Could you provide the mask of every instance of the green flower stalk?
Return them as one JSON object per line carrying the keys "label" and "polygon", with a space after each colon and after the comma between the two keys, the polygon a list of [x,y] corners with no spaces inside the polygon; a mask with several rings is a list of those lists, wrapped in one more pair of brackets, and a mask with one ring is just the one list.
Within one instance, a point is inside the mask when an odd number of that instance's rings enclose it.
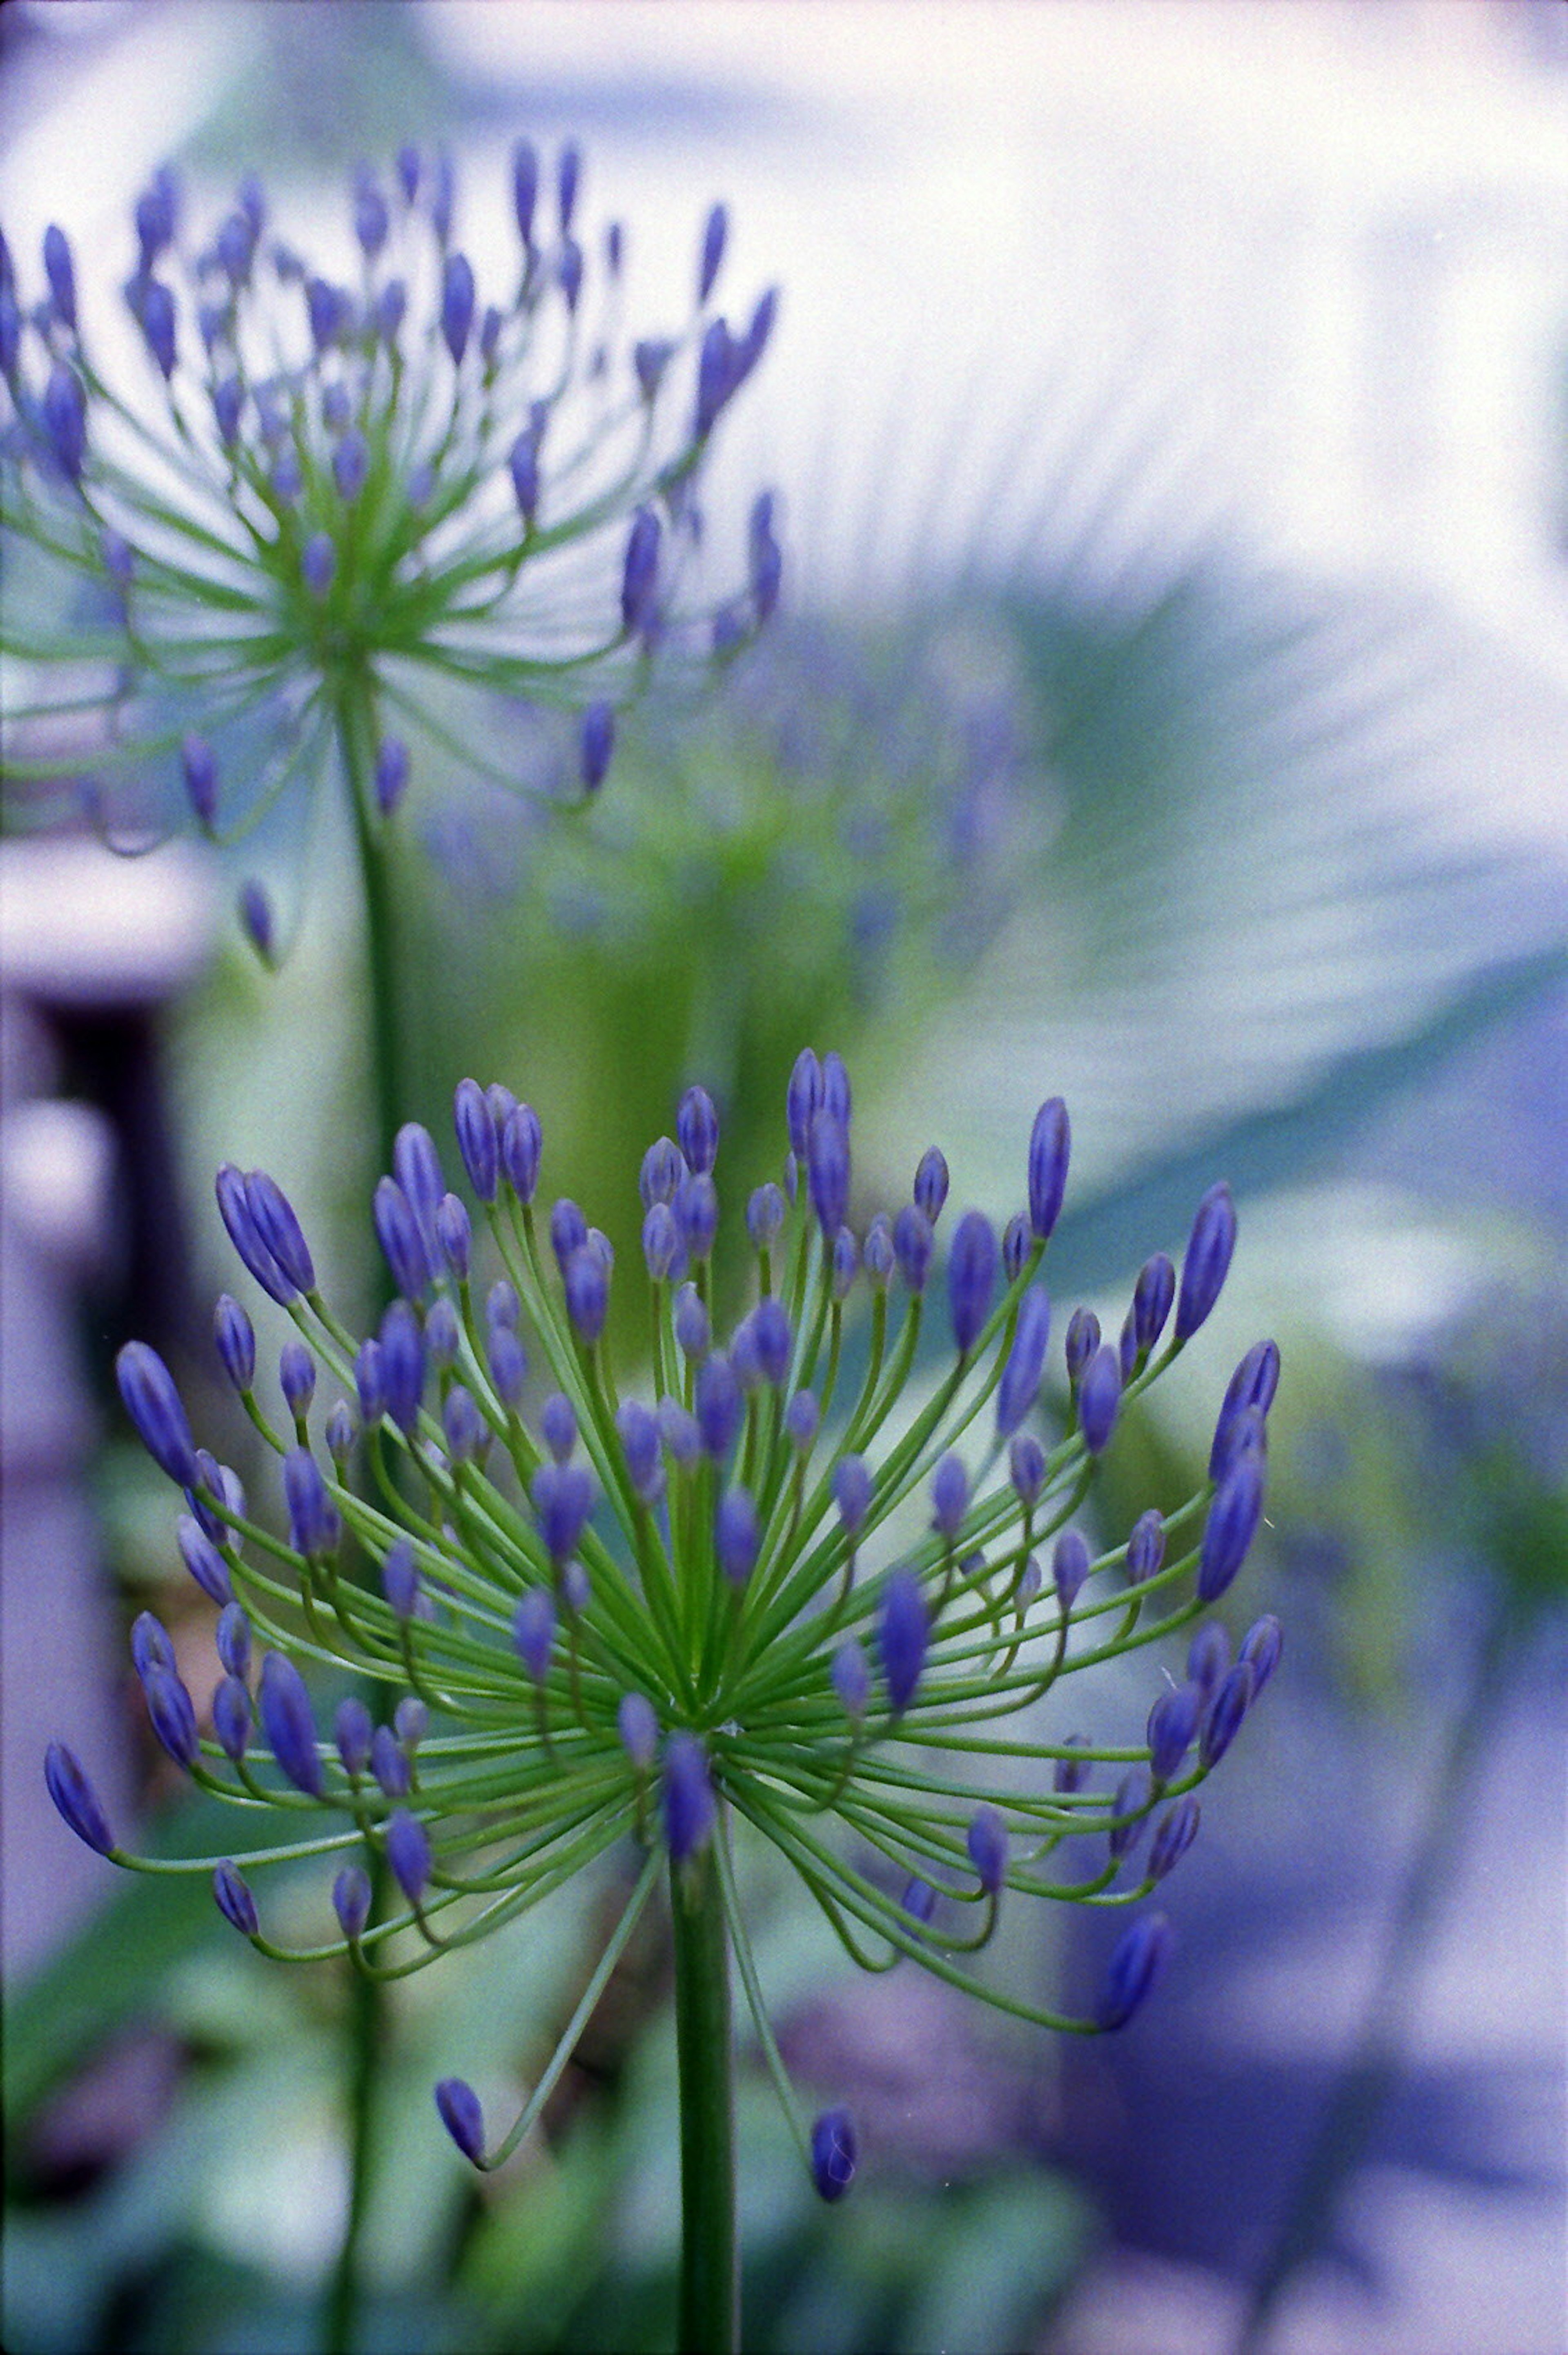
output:
{"label": "green flower stalk", "polygon": [[[511,158],[517,257],[504,283],[483,289],[454,236],[451,165],[405,148],[386,182],[362,165],[353,186],[353,271],[345,283],[269,235],[267,199],[252,179],[205,243],[186,237],[179,185],[162,170],[135,205],[136,259],[123,293],[144,348],[144,382],[90,336],[67,237],[52,227],[43,242],[47,298],[25,312],[10,252],[0,239],[0,447],[7,550],[27,590],[8,599],[3,643],[17,699],[7,715],[12,779],[30,815],[59,815],[59,785],[90,772],[89,801],[114,840],[156,837],[185,821],[226,846],[250,841],[275,810],[309,801],[336,751],[363,829],[382,827],[411,783],[410,736],[518,791],[506,765],[507,716],[520,698],[581,716],[576,798],[597,792],[612,757],[614,707],[640,688],[655,655],[722,661],[754,634],[777,598],[780,561],[768,500],[758,503],[737,588],[714,603],[697,579],[700,474],[720,419],[762,357],[775,313],[770,290],[738,332],[712,307],[728,229],[722,206],[709,214],[688,317],[672,335],[635,338],[625,324],[624,233],[613,223],[591,250],[579,240],[580,153],[565,147],[546,200],[535,151],[523,142]],[[251,875],[240,897],[244,923],[264,955],[281,945],[271,893]]]}
{"label": "green flower stalk", "polygon": [[[858,2153],[847,2112],[802,2121],[771,2029],[737,1890],[737,1831],[773,1842],[860,1966],[884,1971],[903,1958],[1008,2013],[1074,2033],[1120,2027],[1146,1998],[1169,1955],[1166,1917],[1134,1910],[1090,2011],[1044,2009],[991,1984],[976,1965],[1004,1906],[1032,1898],[1136,1910],[1192,1843],[1200,1786],[1231,1745],[1279,1656],[1278,1623],[1261,1618],[1235,1657],[1212,1607],[1237,1578],[1261,1518],[1277,1350],[1261,1341],[1237,1367],[1219,1413],[1207,1479],[1185,1504],[1096,1549],[1082,1525],[1099,1463],[1123,1421],[1205,1323],[1229,1269],[1236,1220],[1222,1185],[1200,1203],[1180,1273],[1158,1252],[1142,1271],[1118,1341],[1081,1310],[1067,1327],[1065,1408],[1052,1429],[1043,1405],[1052,1313],[1040,1271],[1066,1185],[1070,1128],[1060,1099],[1040,1106],[1029,1139],[1023,1208],[1001,1235],[975,1209],[953,1226],[938,1308],[932,1279],[948,1170],[933,1147],[898,1214],[850,1229],[850,1084],[840,1059],[804,1052],[790,1079],[784,1183],[758,1188],[743,1209],[755,1293],[720,1347],[713,1336],[719,1116],[699,1087],[642,1163],[643,1266],[628,1279],[574,1201],[540,1207],[541,1124],[507,1089],[461,1083],[454,1129],[479,1228],[422,1128],[403,1128],[373,1219],[397,1292],[374,1334],[357,1339],[321,1296],[305,1236],[265,1173],[219,1172],[219,1210],[249,1273],[294,1321],[271,1397],[247,1312],[226,1295],[215,1321],[219,1360],[281,1471],[286,1536],[195,1443],[167,1369],[139,1342],[119,1359],[124,1405],[155,1459],[187,1493],[183,1558],[215,1607],[223,1678],[203,1731],[157,1622],[144,1614],[132,1639],[154,1732],[192,1779],[237,1808],[235,1854],[166,1861],[123,1850],[69,1751],[50,1749],[48,1786],[71,1828],[114,1861],[145,1870],[208,1873],[225,1916],[266,1955],[306,1960],[345,1955],[372,1977],[400,1977],[521,1916],[613,1848],[643,1858],[625,1911],[531,2100],[493,2137],[473,2089],[452,2078],[436,2089],[442,2120],[475,2166],[499,2167],[533,2125],[657,1881],[667,1874],[675,1916],[686,2225],[682,2346],[734,2344],[731,1957],[812,2179],[829,2200],[848,2188]],[[1067,1699],[1088,1671],[1194,1627],[1184,1681],[1155,1688],[1142,1737],[1086,1738]],[[272,1936],[248,1876],[305,1857],[336,1873],[320,1940],[298,1949]],[[645,1291],[649,1359],[635,1381],[611,1363],[605,1324],[612,1283]],[[354,1678],[324,1740],[304,1670]],[[845,1331],[859,1295],[865,1360],[851,1381]],[[399,1698],[379,1725],[361,1698],[367,1680]]]}

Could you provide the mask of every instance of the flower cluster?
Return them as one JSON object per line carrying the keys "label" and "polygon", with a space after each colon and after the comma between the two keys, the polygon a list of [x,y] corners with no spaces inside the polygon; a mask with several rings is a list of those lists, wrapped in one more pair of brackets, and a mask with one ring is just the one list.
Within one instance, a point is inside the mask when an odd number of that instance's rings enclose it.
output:
{"label": "flower cluster", "polygon": [[[753,508],[743,586],[712,605],[696,580],[699,475],[717,424],[768,345],[777,297],[769,290],[737,330],[713,306],[729,231],[722,205],[707,216],[688,320],[673,334],[634,338],[624,322],[623,228],[613,222],[592,251],[580,240],[580,151],[563,148],[548,189],[533,146],[520,142],[510,160],[518,258],[505,287],[484,290],[455,236],[451,163],[405,147],[386,179],[362,165],[352,186],[353,282],[341,282],[270,233],[266,197],[252,178],[205,242],[187,237],[180,186],[165,168],[134,204],[135,261],[124,292],[155,398],[114,371],[86,332],[69,241],[57,226],[44,239],[45,299],[25,310],[10,251],[0,238],[0,447],[7,532],[65,591],[52,624],[42,594],[6,617],[5,653],[43,685],[11,714],[14,778],[37,783],[93,771],[98,805],[112,831],[166,830],[184,808],[219,841],[250,836],[280,801],[304,800],[334,743],[359,768],[366,821],[390,814],[410,783],[410,728],[468,764],[516,784],[480,748],[499,737],[494,709],[464,720],[464,698],[560,703],[581,714],[578,790],[595,792],[612,757],[614,705],[636,689],[656,648],[723,657],[753,635],[777,599],[781,560],[767,496]],[[252,889],[241,905],[261,946],[272,944],[266,902]]]}
{"label": "flower cluster", "polygon": [[[1065,1326],[1061,1381],[1047,1382],[1052,1310],[1039,1272],[1066,1186],[1070,1124],[1059,1098],[1041,1105],[1029,1137],[1023,1208],[1000,1232],[974,1209],[954,1220],[937,1276],[948,1167],[933,1147],[898,1214],[851,1229],[851,1089],[840,1058],[803,1052],[788,1085],[785,1182],[757,1188],[742,1209],[755,1294],[721,1340],[716,1330],[719,1116],[697,1087],[640,1169],[649,1360],[635,1384],[617,1376],[605,1338],[613,1254],[573,1200],[540,1205],[541,1124],[505,1086],[458,1088],[455,1140],[480,1220],[449,1187],[430,1134],[411,1124],[374,1196],[374,1224],[397,1291],[372,1337],[356,1339],[321,1297],[307,1241],[283,1193],[265,1172],[219,1171],[220,1215],[249,1273],[293,1319],[271,1394],[247,1311],[225,1295],[214,1327],[220,1363],[282,1471],[287,1537],[251,1512],[233,1474],[196,1445],[167,1369],[139,1342],[121,1354],[120,1391],[142,1439],[189,1502],[178,1533],[186,1566],[216,1607],[221,1680],[204,1732],[159,1623],[142,1615],[132,1646],[156,1737],[194,1780],[262,1823],[261,1808],[292,1811],[304,1835],[249,1849],[247,1869],[312,1855],[336,1859],[336,1934],[306,1950],[399,1977],[521,1914],[620,1840],[646,1851],[635,1894],[534,2100],[493,2149],[472,2090],[450,2079],[438,2091],[442,2117],[470,2159],[498,2164],[536,2116],[659,1873],[717,1872],[732,1948],[769,2064],[795,2116],[736,1896],[731,1827],[741,1818],[788,1859],[857,1963],[879,1970],[903,1957],[1017,2015],[1076,2031],[1121,2026],[1150,1990],[1171,1942],[1161,1913],[1136,1913],[1115,1946],[1093,2017],[1049,2013],[983,1983],[971,1966],[1007,1900],[1033,1896],[1133,1907],[1168,1876],[1199,1829],[1198,1787],[1228,1749],[1279,1657],[1278,1623],[1261,1618],[1235,1654],[1214,1606],[1235,1580],[1260,1521],[1277,1353],[1271,1341],[1248,1350],[1223,1397],[1204,1485],[1176,1512],[1145,1511],[1121,1542],[1095,1548],[1082,1524],[1096,1471],[1123,1418],[1206,1322],[1230,1266],[1236,1220],[1222,1185],[1203,1197],[1179,1272],[1159,1252],[1141,1271],[1119,1336],[1080,1308]],[[1091,1741],[1062,1709],[1065,1689],[1087,1668],[1192,1627],[1185,1678],[1154,1690],[1141,1739]],[[140,1860],[119,1848],[74,1758],[56,1745],[48,1780],[71,1828],[118,1863],[209,1874],[224,1914],[264,1953],[283,1955],[234,1857]],[[819,2190],[836,2198],[854,2169],[853,2127],[836,2109],[800,2139]],[[301,1663],[346,1678],[326,1740]]]}

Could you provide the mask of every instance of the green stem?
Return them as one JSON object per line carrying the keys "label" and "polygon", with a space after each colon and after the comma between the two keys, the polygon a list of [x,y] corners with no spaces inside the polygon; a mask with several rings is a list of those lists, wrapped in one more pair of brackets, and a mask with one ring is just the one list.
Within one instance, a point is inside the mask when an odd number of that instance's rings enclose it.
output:
{"label": "green stem", "polygon": [[[396,924],[387,858],[373,802],[374,707],[368,677],[355,672],[339,679],[335,698],[336,730],[356,834],[363,894],[374,1103],[376,1172],[390,1169],[393,1141],[406,1110],[401,1035],[398,1012]],[[386,2042],[386,1997],[380,1982],[355,1969],[350,1972],[347,2069],[347,2094],[350,2174],[347,2212],[328,2288],[324,2323],[325,2355],[352,2355],[361,2305],[360,2251],[374,2160],[376,2072]],[[389,1716],[396,1694],[373,1684],[365,1694],[376,1715]],[[379,1914],[387,1869],[379,1855],[371,1862],[373,1911]]]}
{"label": "green stem", "polygon": [[680,2118],[683,2222],[678,2344],[680,2355],[735,2355],[739,2346],[739,2285],[735,2194],[733,2061],[728,1935],[713,1844],[699,1858],[671,1870]]}
{"label": "green stem", "polygon": [[1506,1597],[1495,1610],[1475,1657],[1470,1685],[1455,1711],[1448,1744],[1432,1785],[1429,1806],[1389,1923],[1377,1980],[1364,2013],[1354,2050],[1348,2055],[1291,2187],[1280,2225],[1253,2283],[1232,2355],[1262,2355],[1272,2316],[1289,2280],[1320,2245],[1345,2190],[1362,2160],[1371,2132],[1398,2074],[1401,2026],[1407,2015],[1408,1987],[1437,1900],[1451,1880],[1464,1787],[1504,1693],[1520,1629],[1519,1614]]}

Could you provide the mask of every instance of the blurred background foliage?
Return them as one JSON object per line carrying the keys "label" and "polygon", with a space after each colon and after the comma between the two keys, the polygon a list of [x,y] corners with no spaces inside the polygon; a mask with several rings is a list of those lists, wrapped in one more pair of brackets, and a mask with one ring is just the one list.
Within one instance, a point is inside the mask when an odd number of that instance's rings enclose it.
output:
{"label": "blurred background foliage", "polygon": [[[1002,535],[943,477],[950,562],[912,532],[895,596],[820,543],[822,482],[785,484],[786,603],[772,638],[701,708],[656,692],[624,719],[606,792],[581,818],[552,810],[568,750],[543,716],[496,713],[512,795],[419,743],[400,876],[422,1116],[443,1136],[455,1079],[505,1077],[545,1114],[548,1189],[578,1196],[628,1260],[636,1251],[636,1161],[694,1077],[720,1099],[728,1187],[777,1174],[784,1078],[803,1039],[844,1050],[858,1085],[857,1220],[900,1197],[927,1141],[948,1148],[959,1192],[1005,1216],[1020,1195],[1028,1114],[1056,1090],[1072,1104],[1078,1172],[1048,1270],[1061,1316],[1080,1297],[1114,1315],[1142,1256],[1178,1244],[1202,1186],[1225,1174],[1243,1199],[1244,1247],[1207,1363],[1211,1374],[1264,1328],[1284,1347],[1270,1534],[1249,1577],[1287,1625],[1288,1693],[1171,1896],[1187,1957],[1168,2005],[1110,2053],[1072,2054],[969,2018],[904,1971],[867,1986],[754,1859],[756,1943],[795,2070],[863,2119],[865,2172],[841,2211],[815,2205],[758,2073],[741,2119],[748,2343],[765,2352],[1102,2345],[1077,2298],[1120,2248],[1228,2285],[1200,2328],[1167,2309],[1148,2345],[1218,2347],[1251,2286],[1258,2331],[1303,2266],[1369,2264],[1340,2200],[1392,2115],[1395,2161],[1418,2179],[1550,2200],[1551,2169],[1499,2142],[1496,2073],[1429,2083],[1400,2055],[1411,1987],[1466,1845],[1475,1784],[1520,1700],[1559,1730],[1568,1487],[1562,1207],[1541,1170],[1561,1151],[1568,940],[1562,855],[1504,820],[1562,768],[1568,713],[1529,656],[1427,589],[1337,580],[1261,555],[1232,524],[1171,534],[1146,501],[1148,449],[1114,379],[1086,421],[1044,368],[1016,399],[1034,462]],[[270,1967],[234,1941],[200,1887],[133,1881],[7,1999],[5,2342],[33,2351],[307,2349],[342,2184],[333,2092],[336,1981]],[[386,2064],[396,2137],[374,2199],[368,2348],[657,2348],[671,2331],[677,2222],[666,1939],[648,1916],[526,2157],[478,2190],[435,2130],[429,2085],[448,2070],[524,2087],[581,1989],[614,1888],[602,1881],[400,1993]],[[663,84],[548,61],[497,88],[439,37],[450,9],[229,10],[240,57],[181,130],[192,168],[220,180],[258,161],[307,186],[410,132],[479,144],[503,118],[653,139],[700,126],[706,163],[754,122],[746,77]],[[287,856],[312,863],[310,921],[275,982],[229,941],[168,1025],[165,1071],[197,1260],[192,1305],[229,1277],[205,1207],[214,1162],[262,1160],[290,1185],[346,1300],[367,1284],[355,1154],[361,1029],[343,845],[327,811]],[[123,1614],[156,1599],[200,1698],[212,1684],[204,1615],[176,1582],[162,1484],[112,1438],[96,1487]],[[1311,2050],[1239,2061],[1213,2026],[1262,1970],[1287,2016],[1324,1921],[1371,1955]],[[1212,1380],[1177,1389],[1107,1463],[1113,1523],[1189,1487]],[[98,42],[147,38],[104,9],[73,59],[20,9],[4,35],[40,112]],[[246,1479],[256,1471],[192,1311],[174,1354]],[[125,1707],[155,1842],[205,1838]],[[1069,1923],[1051,1948],[1003,1958],[1042,1991],[1093,1977],[1089,1934]],[[829,381],[815,384],[824,473],[853,480],[856,447]],[[856,488],[870,506],[936,461],[915,428]],[[101,1368],[137,1302],[86,1303],[87,1348]],[[1551,2020],[1528,2099],[1555,2115]]]}

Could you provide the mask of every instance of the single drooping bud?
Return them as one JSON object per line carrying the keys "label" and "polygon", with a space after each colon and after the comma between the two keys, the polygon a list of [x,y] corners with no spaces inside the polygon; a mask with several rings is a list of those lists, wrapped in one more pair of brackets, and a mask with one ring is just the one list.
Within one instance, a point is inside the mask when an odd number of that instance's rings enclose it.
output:
{"label": "single drooping bud", "polygon": [[421,1822],[405,1808],[397,1808],[387,1819],[384,1833],[386,1859],[394,1877],[411,1906],[419,1907],[429,1883],[432,1859],[429,1839]]}
{"label": "single drooping bud", "polygon": [[849,2188],[856,2171],[858,2152],[857,2137],[848,2111],[837,2106],[822,2113],[813,2124],[810,2137],[811,2169],[814,2185],[823,2200],[830,2204],[842,2199]]}
{"label": "single drooping bud", "polygon": [[359,1867],[351,1865],[341,1870],[335,1879],[332,1894],[334,1908],[346,1938],[352,1943],[358,1939],[368,1923],[371,1908],[372,1893],[368,1878]]}
{"label": "single drooping bud", "polygon": [[44,1774],[49,1796],[67,1826],[87,1845],[104,1856],[112,1855],[115,1844],[105,1816],[90,1781],[72,1751],[56,1741],[47,1747]]}
{"label": "single drooping bud", "polygon": [[163,1470],[182,1487],[195,1486],[197,1477],[195,1449],[184,1407],[167,1368],[149,1345],[133,1340],[122,1348],[116,1359],[117,1384],[127,1412],[147,1451]]}
{"label": "single drooping bud", "polygon": [[1150,1772],[1156,1783],[1169,1782],[1179,1768],[1195,1736],[1203,1704],[1203,1695],[1194,1684],[1162,1691],[1150,1709],[1145,1733],[1150,1754]]}
{"label": "single drooping bud", "polygon": [[1217,1764],[1231,1745],[1255,1695],[1255,1678],[1252,1663],[1243,1660],[1232,1667],[1221,1678],[1210,1702],[1200,1733],[1200,1760],[1206,1770]]}
{"label": "single drooping bud", "polygon": [[977,1808],[968,1826],[965,1838],[966,1849],[983,1893],[994,1896],[1000,1891],[1007,1869],[1008,1837],[1005,1820],[995,1806],[984,1805]]}
{"label": "single drooping bud", "polygon": [[1276,1616],[1271,1613],[1263,1615],[1248,1631],[1240,1648],[1239,1657],[1251,1666],[1253,1677],[1253,1698],[1260,1694],[1276,1667],[1283,1647],[1283,1631]]}
{"label": "single drooping bud", "polygon": [[184,1563],[195,1583],[221,1609],[234,1601],[229,1567],[214,1543],[192,1516],[181,1516],[176,1525],[176,1539]]}
{"label": "single drooping bud", "polygon": [[174,1668],[155,1662],[144,1672],[142,1682],[149,1720],[159,1742],[176,1763],[187,1770],[197,1761],[199,1747],[194,1708],[188,1691]]}
{"label": "single drooping bud", "polygon": [[1147,1998],[1167,1968],[1175,1941],[1168,1921],[1162,1913],[1139,1916],[1125,1927],[1113,1948],[1095,2008],[1095,2019],[1102,2030],[1112,2030],[1124,2027]]}
{"label": "single drooping bud", "polygon": [[472,2087],[463,2080],[454,2077],[440,2080],[433,2094],[440,2116],[459,2152],[476,2167],[483,2162],[485,2130],[482,2106]]}
{"label": "single drooping bud", "polygon": [[1052,1573],[1054,1587],[1063,1610],[1069,1611],[1090,1573],[1091,1557],[1087,1542],[1080,1530],[1070,1529],[1062,1531],[1057,1540],[1052,1555]]}
{"label": "single drooping bud", "polygon": [[1200,1806],[1195,1796],[1189,1793],[1177,1799],[1156,1827],[1147,1867],[1148,1878],[1157,1881],[1166,1878],[1194,1841],[1200,1826]]}
{"label": "single drooping bud", "polygon": [[224,1859],[215,1867],[212,1885],[215,1901],[227,1920],[245,1937],[259,1936],[260,1923],[253,1895],[233,1860]]}

